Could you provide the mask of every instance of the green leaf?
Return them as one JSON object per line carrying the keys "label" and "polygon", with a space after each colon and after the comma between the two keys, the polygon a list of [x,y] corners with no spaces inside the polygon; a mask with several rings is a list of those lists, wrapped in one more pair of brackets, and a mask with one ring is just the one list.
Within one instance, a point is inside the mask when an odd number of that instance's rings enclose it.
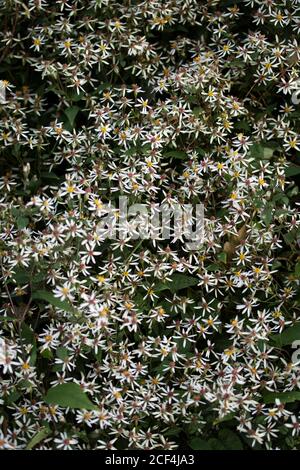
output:
{"label": "green leaf", "polygon": [[32,344],[35,342],[35,338],[34,333],[30,326],[26,325],[28,324],[23,323],[21,329],[21,336],[24,341],[28,344]]}
{"label": "green leaf", "polygon": [[130,147],[127,151],[126,149],[125,155],[129,156],[136,155],[140,150],[141,149],[137,146],[133,146],[135,147]]}
{"label": "green leaf", "polygon": [[26,448],[26,450],[30,450],[38,444],[43,440],[49,435],[51,434],[51,430],[50,428],[45,426],[46,427],[42,427],[33,437],[29,442]]}
{"label": "green leaf", "polygon": [[285,175],[288,177],[294,176],[300,174],[300,166],[292,164],[290,164],[289,167],[287,167],[285,171]]}
{"label": "green leaf", "polygon": [[67,108],[64,112],[67,117],[70,124],[72,128],[74,127],[74,123],[77,115],[80,110],[81,109],[77,106],[74,106]]}
{"label": "green leaf", "polygon": [[49,389],[44,401],[49,404],[53,404],[58,405],[63,407],[67,407],[77,409],[98,410],[98,407],[91,402],[86,394],[78,384],[74,383],[65,383],[53,387]]}
{"label": "green leaf", "polygon": [[70,313],[75,314],[77,313],[73,306],[67,301],[63,301],[57,298],[51,293],[47,291],[37,291],[32,294],[32,299],[35,300],[43,300],[60,309],[65,311],[66,312]]}
{"label": "green leaf", "polygon": [[13,404],[11,403],[16,403],[19,398],[21,397],[21,393],[15,390],[8,395],[5,400],[8,405]]}
{"label": "green leaf", "polygon": [[218,436],[220,440],[223,444],[226,449],[229,450],[243,450],[243,445],[241,441],[238,436],[234,432],[229,429],[221,429]]}
{"label": "green leaf", "polygon": [[[220,265],[219,265],[215,263],[208,265],[206,269],[207,269],[207,271],[211,272],[215,272],[220,270]],[[226,252],[225,255],[227,255]]]}
{"label": "green leaf", "polygon": [[165,433],[166,436],[179,436],[180,432],[181,432],[181,428],[177,427],[172,427],[168,429]]}
{"label": "green leaf", "polygon": [[29,219],[28,218],[23,216],[19,216],[17,219],[17,225],[18,229],[22,229],[26,227],[27,227],[28,223],[29,223]]}
{"label": "green leaf", "polygon": [[31,366],[34,366],[36,362],[37,358],[37,350],[36,341],[35,337],[34,332],[31,328],[31,327],[24,323],[23,322],[21,329],[21,336],[24,342],[29,345],[33,345],[30,354],[30,358],[29,362]]}
{"label": "green leaf", "polygon": [[284,239],[287,244],[291,244],[295,241],[297,236],[297,232],[293,229],[291,230],[283,236]]}
{"label": "green leaf", "polygon": [[41,356],[46,359],[51,359],[53,358],[53,354],[51,350],[50,349],[46,349],[41,352]]}
{"label": "green leaf", "polygon": [[164,157],[168,157],[173,158],[185,160],[187,159],[187,154],[185,152],[178,150],[172,150],[163,154]]}
{"label": "green leaf", "polygon": [[265,147],[264,145],[256,143],[255,143],[251,146],[250,153],[253,158],[254,158],[258,160],[261,159],[269,159],[272,157],[274,150],[273,148],[267,146]]}
{"label": "green leaf", "polygon": [[210,438],[207,443],[209,447],[208,446],[208,450],[226,450],[226,448],[222,441],[216,438]]}
{"label": "green leaf", "polygon": [[204,109],[198,106],[197,106],[195,107],[194,107],[192,111],[195,116],[198,117],[199,117],[200,113],[201,114],[203,110]]}
{"label": "green leaf", "polygon": [[167,289],[174,293],[181,289],[197,285],[200,282],[196,278],[179,273],[176,273],[171,276],[172,280],[164,283],[162,282],[158,283],[155,287],[155,292],[159,292]]}
{"label": "green leaf", "polygon": [[290,327],[285,330],[280,334],[274,335],[270,337],[271,341],[275,343],[278,347],[280,347],[292,344],[295,341],[300,339],[300,323],[298,323]]}
{"label": "green leaf", "polygon": [[[105,83],[101,83],[101,85],[97,87],[97,92],[99,93],[105,90],[109,90],[111,87],[111,83],[109,82],[103,82]],[[102,0],[98,0],[100,1],[97,3],[101,3]]]}
{"label": "green leaf", "polygon": [[204,149],[200,148],[197,148],[195,149],[197,153],[201,156],[205,157],[206,153]]}
{"label": "green leaf", "polygon": [[10,316],[7,316],[3,317],[5,316],[0,316],[0,320],[1,322],[10,321],[15,321],[18,319]]}
{"label": "green leaf", "polygon": [[272,203],[268,203],[264,209],[262,213],[262,218],[267,227],[269,226],[272,220],[273,214],[273,205]]}
{"label": "green leaf", "polygon": [[228,262],[227,261],[227,254],[226,252],[222,252],[218,254],[218,259],[224,263]]}
{"label": "green leaf", "polygon": [[253,158],[259,159],[261,158],[263,153],[263,149],[262,145],[258,144],[259,143],[255,143],[251,146],[250,151],[250,153]]}
{"label": "green leaf", "polygon": [[207,441],[203,439],[198,438],[194,438],[190,440],[188,444],[193,450],[212,450],[211,447]]}
{"label": "green leaf", "polygon": [[273,155],[274,150],[273,149],[268,147],[264,147],[263,150],[263,155],[264,159],[270,159]]}
{"label": "green leaf", "polygon": [[[235,127],[239,129],[242,129],[248,132],[251,130],[249,124],[248,125],[247,121],[243,120],[244,121],[240,121],[235,124]],[[244,64],[240,65],[242,64],[238,61],[235,61],[234,65],[239,67],[242,66],[243,68]],[[232,62],[231,63],[232,65]]]}
{"label": "green leaf", "polygon": [[298,278],[300,278],[300,262],[298,262],[297,264],[296,262],[295,269],[295,276]]}
{"label": "green leaf", "polygon": [[266,392],[262,394],[263,402],[266,404],[274,403],[276,399],[278,399],[283,403],[291,403],[300,400],[300,391],[291,391],[289,392],[281,392],[276,393],[272,392]]}
{"label": "green leaf", "polygon": [[82,92],[81,91],[78,95],[77,91],[75,91],[67,94],[67,98],[75,102],[77,102],[81,100],[84,96],[84,93]]}
{"label": "green leaf", "polygon": [[69,353],[67,348],[63,347],[60,347],[56,349],[56,356],[61,359],[63,360],[68,357]]}
{"label": "green leaf", "polygon": [[20,144],[14,144],[12,150],[12,154],[16,157],[18,157],[20,154],[20,146],[21,148]]}
{"label": "green leaf", "polygon": [[229,413],[223,417],[221,418],[216,419],[213,423],[213,425],[217,425],[224,422],[229,421],[233,419],[235,415],[234,412],[231,412]]}
{"label": "green leaf", "polygon": [[41,172],[41,176],[43,179],[47,179],[58,180],[60,179],[55,173],[51,172],[47,173],[49,172]]}
{"label": "green leaf", "polygon": [[19,284],[27,284],[30,278],[30,273],[28,270],[21,268],[17,269],[13,275],[13,279]]}
{"label": "green leaf", "polygon": [[45,278],[45,273],[43,272],[39,272],[35,274],[32,274],[28,269],[20,268],[18,270],[17,268],[12,278],[18,285],[27,284],[30,280],[32,284],[37,284],[44,280]]}

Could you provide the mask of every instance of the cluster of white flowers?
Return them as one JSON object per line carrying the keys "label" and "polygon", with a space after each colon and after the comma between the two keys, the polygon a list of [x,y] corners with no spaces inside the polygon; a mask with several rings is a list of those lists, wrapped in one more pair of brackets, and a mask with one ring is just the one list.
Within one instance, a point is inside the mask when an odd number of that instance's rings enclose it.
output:
{"label": "cluster of white flowers", "polygon": [[[238,448],[297,448],[300,444],[300,417],[296,401],[300,390],[300,364],[291,360],[291,345],[299,328],[300,219],[296,199],[299,190],[292,177],[299,173],[300,130],[299,111],[291,98],[299,82],[300,46],[300,6],[298,0],[199,1],[195,0],[124,1],[98,0],[87,1],[7,0],[1,2],[0,77],[6,90],[0,120],[0,233],[2,297],[0,324],[0,449],[25,449],[36,435],[35,449],[175,449],[184,441],[196,448],[206,440],[209,446],[225,445],[215,437],[225,430]],[[204,204],[204,239],[200,248],[187,251],[184,239],[133,239],[129,236],[113,239],[99,235],[98,225],[107,205],[113,204],[123,195],[133,204],[178,206]],[[47,393],[69,383],[78,384],[94,405],[88,409],[48,401]]]}

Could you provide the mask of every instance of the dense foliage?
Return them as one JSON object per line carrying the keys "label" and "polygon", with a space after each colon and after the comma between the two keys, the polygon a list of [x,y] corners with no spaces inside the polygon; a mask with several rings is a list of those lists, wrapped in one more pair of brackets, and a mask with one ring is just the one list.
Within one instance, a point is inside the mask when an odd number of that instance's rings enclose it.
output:
{"label": "dense foliage", "polygon": [[[300,172],[299,68],[300,60],[300,0],[199,1],[195,0],[69,0],[1,0],[0,5],[0,77],[2,84],[0,147],[0,262],[2,290],[0,315],[0,449],[174,449],[178,448],[209,449],[299,449],[300,353],[294,348],[300,345],[300,289],[298,176]],[[119,196],[127,196],[129,204],[142,203],[152,208],[163,203],[173,207],[186,204],[204,204],[204,239],[201,247],[188,251],[183,237],[147,239],[131,236],[129,220],[127,236],[112,239],[96,228],[108,204],[114,207],[117,226]]]}

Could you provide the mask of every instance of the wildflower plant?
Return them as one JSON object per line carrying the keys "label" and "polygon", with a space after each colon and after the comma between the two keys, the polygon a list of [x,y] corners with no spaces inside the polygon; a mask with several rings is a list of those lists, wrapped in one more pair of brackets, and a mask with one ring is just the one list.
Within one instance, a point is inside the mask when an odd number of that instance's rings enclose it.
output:
{"label": "wildflower plant", "polygon": [[[1,151],[0,156],[0,265],[1,293],[0,326],[0,447],[6,449],[177,449],[182,445],[197,449],[295,449],[300,447],[300,356],[292,347],[300,337],[300,257],[300,227],[298,191],[300,169],[299,58],[300,5],[298,0],[221,0],[90,1],[4,0],[0,2]],[[200,246],[188,247],[184,235],[163,237],[160,228],[153,237],[140,237],[140,228],[146,225],[142,215],[130,217],[120,231],[120,198],[126,198],[128,206],[143,205],[152,213],[161,205],[169,209],[204,206],[203,235]],[[100,225],[110,207],[111,225]],[[195,223],[193,210],[185,216],[189,224]],[[117,229],[117,236],[110,236],[112,225]]]}

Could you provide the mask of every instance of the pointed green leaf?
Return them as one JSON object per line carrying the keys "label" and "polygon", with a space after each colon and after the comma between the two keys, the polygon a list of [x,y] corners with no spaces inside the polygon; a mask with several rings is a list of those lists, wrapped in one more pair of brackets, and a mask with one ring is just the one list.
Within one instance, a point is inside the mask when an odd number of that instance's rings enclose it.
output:
{"label": "pointed green leaf", "polygon": [[45,426],[46,427],[42,427],[40,431],[37,432],[34,436],[29,442],[26,448],[26,450],[30,450],[38,444],[43,440],[49,435],[51,434],[51,430],[50,428]]}
{"label": "pointed green leaf", "polygon": [[81,109],[77,106],[73,106],[68,108],[65,110],[65,113],[72,128],[74,127],[74,123],[77,115],[80,110]]}
{"label": "pointed green leaf", "polygon": [[266,392],[262,394],[263,402],[266,404],[275,403],[275,399],[279,399],[281,403],[290,403],[295,402],[300,400],[300,391],[292,391],[288,392],[280,392],[276,393],[272,392]]}
{"label": "pointed green leaf", "polygon": [[237,434],[234,433],[234,432],[229,429],[221,429],[219,433],[218,437],[220,441],[221,441],[227,450],[243,450],[243,445]]}
{"label": "pointed green leaf", "polygon": [[198,279],[184,274],[178,273],[176,273],[171,276],[172,280],[170,281],[162,282],[158,283],[155,289],[156,293],[167,289],[174,293],[179,290],[185,288],[197,285],[199,281],[198,280]]}
{"label": "pointed green leaf", "polygon": [[74,314],[76,313],[76,311],[72,305],[67,301],[63,301],[57,298],[51,293],[47,291],[37,291],[33,293],[32,298],[34,300],[43,300],[60,309],[65,311],[66,312]]}
{"label": "pointed green leaf", "polygon": [[194,438],[187,444],[189,444],[189,448],[190,447],[194,450],[211,450],[211,447],[208,441],[205,440],[200,438]]}
{"label": "pointed green leaf", "polygon": [[74,383],[65,383],[53,387],[49,389],[47,394],[44,399],[46,403],[58,405],[63,407],[67,407],[77,409],[98,410],[98,407],[91,402],[86,394],[78,384]]}
{"label": "pointed green leaf", "polygon": [[185,152],[178,150],[172,150],[163,154],[164,157],[168,157],[173,158],[186,160],[187,158],[187,154]]}
{"label": "pointed green leaf", "polygon": [[270,337],[271,341],[275,343],[278,347],[280,347],[292,344],[295,341],[300,339],[300,323],[295,324],[295,325],[290,327],[285,330],[280,334],[274,335]]}
{"label": "pointed green leaf", "polygon": [[300,174],[300,166],[298,165],[290,164],[288,168],[285,171],[285,175],[288,177],[295,176],[299,174]]}

